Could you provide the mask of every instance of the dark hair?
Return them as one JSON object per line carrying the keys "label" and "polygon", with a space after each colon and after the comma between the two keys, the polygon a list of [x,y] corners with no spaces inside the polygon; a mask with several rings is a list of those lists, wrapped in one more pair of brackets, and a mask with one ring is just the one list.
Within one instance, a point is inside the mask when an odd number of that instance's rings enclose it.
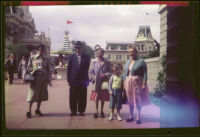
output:
{"label": "dark hair", "polygon": [[118,70],[122,70],[122,66],[119,62],[118,64],[114,64],[112,68],[113,72],[117,71]]}
{"label": "dark hair", "polygon": [[122,64],[118,63],[117,65],[122,71],[123,69],[123,68]]}

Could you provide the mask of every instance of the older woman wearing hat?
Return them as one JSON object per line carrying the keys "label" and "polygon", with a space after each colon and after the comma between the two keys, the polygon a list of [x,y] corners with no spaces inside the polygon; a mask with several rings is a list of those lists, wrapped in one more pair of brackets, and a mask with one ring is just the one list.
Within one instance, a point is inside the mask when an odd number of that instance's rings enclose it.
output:
{"label": "older woman wearing hat", "polygon": [[95,113],[94,114],[94,118],[97,118],[98,116],[98,104],[100,100],[101,102],[101,117],[104,118],[104,111],[103,113],[104,103],[105,101],[109,101],[109,92],[105,90],[102,89],[102,86],[103,80],[109,79],[108,78],[110,75],[111,69],[110,62],[106,60],[103,56],[104,54],[104,50],[98,45],[95,46],[95,47],[95,51],[97,56],[98,57],[91,61],[91,62],[89,70],[89,77],[90,81],[94,84],[94,88],[91,95],[91,100],[95,101],[96,109]]}
{"label": "older woman wearing hat", "polygon": [[30,84],[28,90],[27,100],[25,100],[29,102],[29,110],[26,115],[28,119],[32,117],[31,110],[33,102],[37,102],[37,108],[35,111],[36,115],[42,116],[43,115],[41,111],[40,110],[41,102],[43,101],[47,101],[48,99],[48,91],[47,86],[48,88],[49,79],[48,75],[50,75],[50,69],[48,61],[46,57],[45,56],[45,49],[44,45],[39,45],[37,48],[37,52],[36,54],[31,56],[28,63],[27,68],[27,72],[31,73],[34,77],[34,81],[30,82]]}

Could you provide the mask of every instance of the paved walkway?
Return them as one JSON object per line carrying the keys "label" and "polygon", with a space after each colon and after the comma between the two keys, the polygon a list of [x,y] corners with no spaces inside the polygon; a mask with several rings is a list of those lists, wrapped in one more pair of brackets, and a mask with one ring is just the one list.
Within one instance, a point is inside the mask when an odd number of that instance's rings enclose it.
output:
{"label": "paved walkway", "polygon": [[[108,121],[108,113],[105,118],[99,118],[95,119],[93,118],[94,106],[94,102],[90,101],[89,98],[91,93],[90,86],[88,88],[88,96],[87,94],[88,99],[87,101],[86,116],[78,116],[70,117],[69,99],[68,94],[69,96],[69,90],[66,80],[52,80],[53,87],[49,87],[49,100],[42,103],[41,110],[45,115],[41,117],[35,115],[36,103],[34,103],[32,108],[32,112],[33,118],[29,119],[25,116],[28,109],[28,102],[26,102],[27,91],[28,89],[28,84],[20,84],[22,83],[21,79],[15,79],[13,85],[8,85],[6,80],[5,83],[5,103],[6,125],[6,129],[116,129],[139,128],[160,128],[160,109],[153,105],[143,107],[141,116],[142,120],[142,124],[138,125],[134,122],[127,123],[125,120],[128,116],[129,108],[128,110],[128,105],[123,105],[121,112],[121,115],[124,121],[118,121],[115,114],[114,121]],[[106,113],[108,109],[108,102],[105,103],[104,112]]]}

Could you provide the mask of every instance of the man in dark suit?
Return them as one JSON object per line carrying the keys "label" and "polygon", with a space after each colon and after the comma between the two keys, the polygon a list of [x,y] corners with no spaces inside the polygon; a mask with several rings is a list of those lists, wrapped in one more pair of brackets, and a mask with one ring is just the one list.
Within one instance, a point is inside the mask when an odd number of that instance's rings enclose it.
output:
{"label": "man in dark suit", "polygon": [[8,72],[9,78],[9,84],[12,84],[13,82],[14,72],[16,71],[17,63],[15,59],[14,60],[14,55],[12,54],[10,54],[9,58],[6,62],[6,67]]}
{"label": "man in dark suit", "polygon": [[76,53],[71,55],[68,60],[67,75],[67,81],[70,87],[69,98],[70,108],[71,112],[70,116],[75,116],[77,113],[77,109],[80,114],[80,116],[85,116],[84,111],[85,113],[87,98],[87,87],[89,84],[88,72],[90,63],[90,57],[82,52],[82,48],[83,44],[79,41],[77,41],[74,46]]}

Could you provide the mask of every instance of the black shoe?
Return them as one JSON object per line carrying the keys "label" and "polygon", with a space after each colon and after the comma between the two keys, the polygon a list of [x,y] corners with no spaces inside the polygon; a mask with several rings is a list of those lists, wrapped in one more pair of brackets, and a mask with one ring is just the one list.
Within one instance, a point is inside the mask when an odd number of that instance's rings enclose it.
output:
{"label": "black shoe", "polygon": [[136,124],[141,124],[141,120],[136,120]]}
{"label": "black shoe", "polygon": [[27,118],[31,118],[32,117],[30,112],[27,112],[26,115]]}
{"label": "black shoe", "polygon": [[94,113],[94,118],[98,118],[98,113]]}
{"label": "black shoe", "polygon": [[82,112],[78,115],[83,116],[84,116],[86,115]]}
{"label": "black shoe", "polygon": [[43,115],[40,110],[35,110],[36,115],[43,116]]}
{"label": "black shoe", "polygon": [[104,118],[105,117],[104,112],[101,112],[101,118]]}
{"label": "black shoe", "polygon": [[72,113],[68,116],[76,116],[76,113]]}
{"label": "black shoe", "polygon": [[133,116],[132,118],[128,118],[126,121],[126,122],[130,122],[134,121],[134,120]]}

